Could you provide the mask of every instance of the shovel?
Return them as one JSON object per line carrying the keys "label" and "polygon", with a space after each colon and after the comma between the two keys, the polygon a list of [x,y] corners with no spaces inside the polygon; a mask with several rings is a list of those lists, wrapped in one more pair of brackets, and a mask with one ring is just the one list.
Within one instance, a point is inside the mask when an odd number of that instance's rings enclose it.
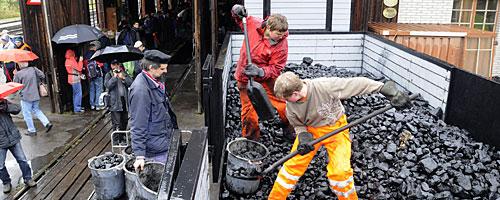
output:
{"label": "shovel", "polygon": [[[254,81],[252,76],[250,76],[247,86],[247,92],[252,105],[256,111],[260,120],[267,120],[274,119],[275,109],[268,98],[266,91],[260,83]],[[252,64],[250,50],[250,46],[248,38],[247,23],[246,17],[242,18],[244,33],[244,38],[246,46],[246,51],[248,62],[248,64]]]}
{"label": "shovel", "polygon": [[[308,143],[308,145],[314,145],[334,135],[347,129],[357,125],[379,114],[386,112],[386,111],[391,109],[395,107],[390,104],[382,108],[371,113],[352,122],[344,126],[318,138]],[[298,151],[294,151],[279,160],[264,170],[260,175],[261,176],[267,174],[273,170],[277,167],[293,157],[299,154],[299,152]],[[409,96],[410,100],[414,100],[415,98],[419,96],[419,95],[420,94],[416,93]]]}

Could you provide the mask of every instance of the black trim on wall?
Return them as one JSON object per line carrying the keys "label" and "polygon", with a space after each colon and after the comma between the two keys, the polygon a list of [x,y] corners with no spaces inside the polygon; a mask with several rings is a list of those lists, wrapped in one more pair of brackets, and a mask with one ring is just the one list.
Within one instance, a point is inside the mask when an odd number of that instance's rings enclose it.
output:
{"label": "black trim on wall", "polygon": [[263,19],[265,19],[270,15],[271,5],[271,0],[263,0]]}
{"label": "black trim on wall", "polygon": [[327,0],[326,11],[326,25],[325,27],[326,31],[332,31],[333,9],[333,0]]}
{"label": "black trim on wall", "polygon": [[500,129],[500,105],[498,101],[500,98],[500,84],[477,75],[457,68],[452,69],[452,75],[445,119],[446,123],[458,126],[465,129],[470,132],[472,137],[476,140],[482,142],[498,147],[500,147],[500,135],[498,134]]}

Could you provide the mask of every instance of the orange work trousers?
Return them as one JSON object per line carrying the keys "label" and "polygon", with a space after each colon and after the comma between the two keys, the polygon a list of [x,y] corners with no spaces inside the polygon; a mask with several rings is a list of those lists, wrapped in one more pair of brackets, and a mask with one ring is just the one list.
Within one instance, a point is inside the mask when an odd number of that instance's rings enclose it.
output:
{"label": "orange work trousers", "polygon": [[[298,155],[285,162],[280,170],[268,199],[273,200],[285,200],[297,183],[299,179],[305,172],[310,162],[313,158],[320,147],[323,146],[326,148],[329,158],[329,162],[327,166],[327,176],[330,187],[337,196],[339,200],[348,200],[358,199],[357,194],[355,190],[353,178],[353,170],[350,163],[351,153],[351,141],[349,137],[349,130],[347,129],[315,145],[315,149],[306,155]],[[347,124],[347,119],[344,114],[334,125],[319,127],[307,127],[308,132],[312,133],[315,139],[333,131]],[[291,151],[296,151],[299,142],[297,136],[296,138]]]}
{"label": "orange work trousers", "polygon": [[[260,139],[260,131],[258,117],[256,110],[254,109],[247,92],[247,87],[246,83],[238,82],[238,87],[240,95],[241,107],[241,113],[242,135],[244,137],[256,141]],[[286,117],[286,103],[284,100],[280,99],[275,96],[273,91],[275,79],[261,81],[260,83],[266,91],[268,97],[270,101],[273,106],[277,111],[282,123],[288,124],[288,121]]]}

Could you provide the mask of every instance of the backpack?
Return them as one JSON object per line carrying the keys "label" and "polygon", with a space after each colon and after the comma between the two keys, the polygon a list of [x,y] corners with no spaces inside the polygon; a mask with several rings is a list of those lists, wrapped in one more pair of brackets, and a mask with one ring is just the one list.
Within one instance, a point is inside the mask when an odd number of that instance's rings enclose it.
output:
{"label": "backpack", "polygon": [[97,62],[94,60],[92,60],[88,62],[87,66],[88,78],[91,79],[98,77],[102,77],[102,70],[100,66],[98,66]]}

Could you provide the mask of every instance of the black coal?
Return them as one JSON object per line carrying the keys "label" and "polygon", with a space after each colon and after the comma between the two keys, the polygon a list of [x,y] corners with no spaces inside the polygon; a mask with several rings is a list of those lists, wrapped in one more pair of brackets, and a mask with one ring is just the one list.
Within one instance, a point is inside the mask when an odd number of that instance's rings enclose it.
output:
{"label": "black coal", "polygon": [[[461,199],[465,198],[486,199],[500,199],[500,149],[473,140],[467,131],[446,124],[441,120],[442,110],[431,108],[426,100],[420,98],[412,102],[412,107],[402,110],[392,109],[350,129],[350,133],[353,138],[351,163],[354,170],[356,189],[360,198],[365,199]],[[325,149],[320,149],[307,170],[290,195],[288,199],[337,199],[329,188],[326,173],[327,155]],[[289,153],[292,143],[284,138],[277,122],[271,121],[261,123],[261,141],[269,150],[270,156],[262,161],[265,168]],[[239,95],[232,75],[234,71],[234,66],[228,84],[226,100],[226,123],[225,130],[228,141],[241,136],[240,107]],[[318,64],[312,65],[308,61],[300,64],[288,64],[284,71],[293,71],[302,78],[329,77],[348,77],[363,76],[377,80],[383,79],[366,74],[359,74],[345,70]],[[388,101],[380,94],[370,94],[351,98],[343,102],[350,122],[387,105]],[[239,196],[231,193],[224,188],[222,195],[223,199],[265,199],[270,192],[278,171],[276,170],[261,180],[261,188],[256,194]]]}
{"label": "black coal", "polygon": [[95,159],[90,163],[91,167],[95,168],[96,169],[108,169],[116,166],[122,163],[123,159],[123,157],[118,154],[115,154],[110,152],[106,152],[104,155]]}

